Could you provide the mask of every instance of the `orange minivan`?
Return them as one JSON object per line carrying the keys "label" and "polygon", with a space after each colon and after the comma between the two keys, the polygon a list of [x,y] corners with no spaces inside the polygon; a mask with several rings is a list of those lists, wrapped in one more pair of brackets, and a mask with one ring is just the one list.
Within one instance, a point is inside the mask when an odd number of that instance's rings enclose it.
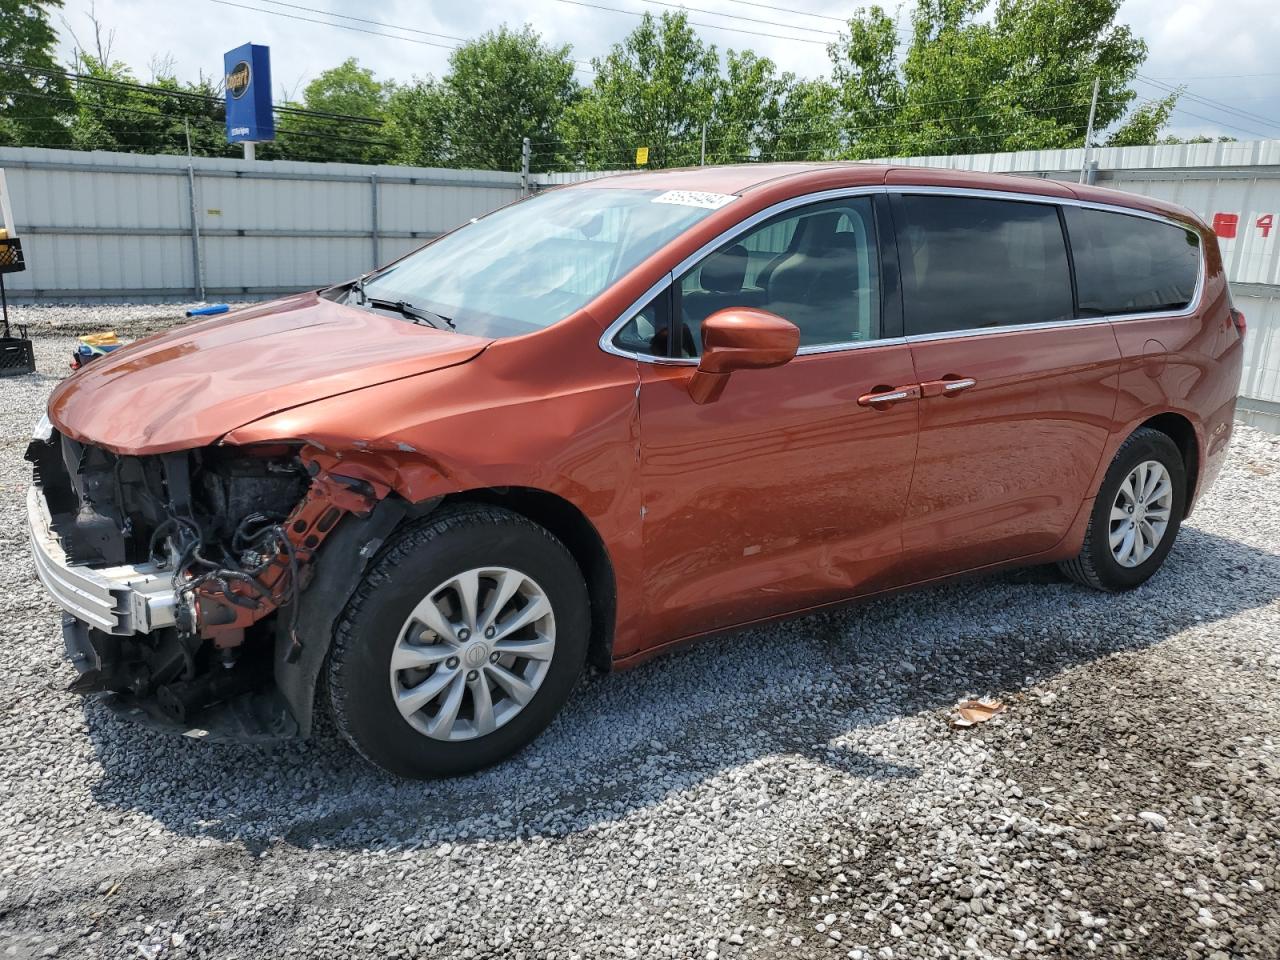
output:
{"label": "orange minivan", "polygon": [[1227,452],[1241,367],[1244,318],[1232,307],[1214,234],[1185,209],[1143,197],[1046,180],[865,164],[755,164],[612,176],[545,192],[482,217],[357,280],[189,324],[96,360],[58,386],[26,455],[36,466],[27,509],[38,576],[62,608],[76,690],[99,693],[121,714],[164,729],[260,741],[308,735],[319,700],[365,758],[402,776],[468,772],[507,756],[535,738],[564,703],[585,663],[616,669],[699,637],[951,577],[1015,565],[1057,563],[1074,580],[1105,591],[1132,588],[1156,573]]}

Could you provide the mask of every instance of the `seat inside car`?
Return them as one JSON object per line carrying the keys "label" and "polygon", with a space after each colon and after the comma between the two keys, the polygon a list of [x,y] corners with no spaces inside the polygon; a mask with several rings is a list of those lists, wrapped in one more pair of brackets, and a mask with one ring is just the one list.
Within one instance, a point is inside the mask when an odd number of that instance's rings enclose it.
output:
{"label": "seat inside car", "polygon": [[766,279],[766,305],[769,310],[795,323],[801,330],[801,345],[842,343],[860,339],[855,327],[855,300],[860,280],[858,240],[854,232],[837,230],[843,215],[835,213],[806,219],[806,228],[788,253],[770,265],[772,269]]}
{"label": "seat inside car", "polygon": [[700,289],[688,290],[683,294],[683,304],[687,316],[700,321],[718,310],[735,306],[757,306],[762,298],[762,291],[756,289],[746,290],[745,282],[749,261],[748,250],[741,244],[735,244],[708,257],[701,266],[698,277],[698,285]]}

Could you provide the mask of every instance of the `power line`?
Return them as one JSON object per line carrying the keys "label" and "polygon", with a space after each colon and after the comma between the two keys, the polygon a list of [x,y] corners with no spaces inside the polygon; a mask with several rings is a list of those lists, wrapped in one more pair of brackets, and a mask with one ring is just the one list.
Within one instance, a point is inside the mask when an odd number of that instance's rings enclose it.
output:
{"label": "power line", "polygon": [[[332,12],[320,9],[287,2],[283,0],[258,0],[272,5],[285,7],[323,15],[334,18],[368,24],[396,30],[445,39],[458,41],[463,44],[471,42],[470,38],[428,31],[422,29],[401,24],[396,24]],[[586,61],[570,60],[586,69],[590,69],[590,64]],[[262,10],[263,13],[272,13],[272,11]],[[327,24],[333,26],[342,26],[339,24]]]}
{"label": "power line", "polygon": [[1268,77],[1280,77],[1280,73],[1265,73],[1221,75],[1180,76],[1174,77],[1154,77],[1148,79],[1159,81],[1166,81],[1170,80],[1182,82],[1187,81],[1230,79],[1246,79]]}
{"label": "power line", "polygon": [[793,9],[747,0],[728,0],[745,6],[756,7],[786,13],[794,14],[846,24],[848,19],[828,15]]}
{"label": "power line", "polygon": [[[689,25],[756,36],[827,46],[829,41],[806,38],[778,36],[774,34],[734,27],[703,23],[689,20]],[[559,2],[637,17],[645,17],[647,13],[607,6],[582,0],[556,0]],[[226,2],[226,0],[213,0],[213,2]]]}
{"label": "power line", "polygon": [[[221,106],[225,103],[224,98],[110,78],[98,77],[92,75],[30,67],[12,62],[0,61],[0,68],[13,73],[37,73],[45,76],[60,77],[79,83],[84,83],[129,89],[150,94],[200,102]],[[381,119],[333,113],[281,105],[271,107],[275,113],[303,116],[380,126],[384,123]]]}
{"label": "power line", "polygon": [[1244,111],[1234,107],[1222,101],[1198,95],[1139,74],[1136,78],[1168,93],[1176,93],[1180,96],[1232,115],[1269,126],[1273,126],[1280,130],[1280,122],[1249,111]]}
{"label": "power line", "polygon": [[1171,113],[1181,113],[1209,123],[1264,139],[1275,139],[1275,134],[1264,133],[1223,121],[1217,118],[1209,117],[1191,111],[1183,107],[1175,105],[1172,109]]}
{"label": "power line", "polygon": [[[990,92],[973,96],[914,102],[908,104],[911,108],[968,102],[987,99],[991,96]],[[531,145],[586,143],[599,142],[598,138],[580,138],[531,141]],[[1091,85],[1092,80],[1080,81],[1049,85],[1040,89],[1043,91]],[[995,116],[999,114],[983,114],[964,117],[937,118],[917,121],[915,125],[951,120]],[[900,110],[901,106],[887,105],[869,109],[867,113],[881,113]],[[805,132],[821,129],[821,127],[783,128],[791,132]],[[1126,102],[1121,99],[1101,101],[1110,105],[1122,105]],[[1023,107],[1033,111],[1044,109],[1066,109],[1067,105],[1051,108]],[[1084,101],[1079,105],[1087,105],[1088,101]],[[1011,107],[1019,105],[1010,102]],[[892,127],[897,124],[887,124]]]}
{"label": "power line", "polygon": [[722,17],[729,19],[763,25],[775,26],[820,34],[829,37],[832,41],[837,37],[836,32],[827,29],[784,23],[777,21],[726,13],[664,0],[639,0],[641,2],[664,7]]}
{"label": "power line", "polygon": [[[214,118],[175,113],[171,114],[115,104],[110,104],[103,107],[98,115],[88,112],[88,119],[101,123],[109,119],[112,113],[138,117],[152,117],[174,123],[181,121],[188,122],[198,126],[202,124],[211,129],[224,129],[224,121]],[[388,147],[396,145],[390,141],[350,137],[326,131],[302,130],[286,128],[279,131],[284,137],[296,136]],[[72,97],[39,92],[27,92],[21,96],[75,104],[84,109],[84,104]],[[121,129],[150,130],[154,128],[136,127]]]}
{"label": "power line", "polygon": [[290,14],[280,11],[265,10],[261,8],[234,2],[230,0],[209,0],[217,4],[297,21],[323,25],[371,35],[401,40],[427,46],[451,50],[459,49],[456,45],[380,32],[359,27]]}
{"label": "power line", "polygon": [[468,38],[428,31],[417,28],[395,24],[390,24],[375,20],[337,13],[325,10],[287,2],[280,0],[258,0],[271,5],[285,7],[311,13],[320,14],[338,19],[348,20],[372,25],[400,30],[433,37],[465,43]]}
{"label": "power line", "polygon": [[[459,50],[461,45],[444,43],[378,31],[352,25],[307,17],[282,11],[268,10],[228,0],[210,0],[210,2],[292,20],[327,26],[335,28],[449,50]],[[356,18],[292,4],[280,4],[333,17],[343,17],[392,29],[426,33],[417,29],[360,18]],[[592,68],[584,65],[575,67],[575,70],[590,72]],[[277,0],[263,0],[263,2],[277,2]]]}

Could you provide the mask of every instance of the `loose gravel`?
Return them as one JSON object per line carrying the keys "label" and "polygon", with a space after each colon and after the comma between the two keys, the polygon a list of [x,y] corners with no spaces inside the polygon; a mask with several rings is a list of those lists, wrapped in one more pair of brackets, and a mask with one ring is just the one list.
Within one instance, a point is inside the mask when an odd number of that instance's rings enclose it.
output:
{"label": "loose gravel", "polygon": [[[565,712],[533,747],[495,770],[435,784],[398,782],[366,766],[328,730],[308,742],[267,750],[173,739],[125,725],[96,704],[64,692],[74,673],[61,659],[58,613],[37,584],[24,537],[22,448],[46,396],[65,371],[73,333],[110,326],[129,336],[172,323],[180,307],[27,309],[41,372],[0,382],[0,772],[0,956],[171,957],[725,958],[1130,957],[1220,960],[1277,957],[1280,913],[1280,440],[1239,426],[1225,473],[1186,526],[1162,573],[1129,595],[1102,596],[1040,569],[905,595],[711,642],[621,675],[585,677]],[[959,698],[998,695],[1009,708],[986,725],[955,731],[946,716]]]}

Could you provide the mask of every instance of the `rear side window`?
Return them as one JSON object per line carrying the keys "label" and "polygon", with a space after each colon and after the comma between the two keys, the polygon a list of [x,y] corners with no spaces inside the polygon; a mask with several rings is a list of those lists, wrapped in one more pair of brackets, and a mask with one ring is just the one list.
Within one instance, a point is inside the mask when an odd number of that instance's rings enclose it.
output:
{"label": "rear side window", "polygon": [[906,335],[917,335],[1066,320],[1073,317],[1073,303],[1066,247],[1056,205],[952,196],[903,196],[895,204],[899,254],[902,267]]}
{"label": "rear side window", "polygon": [[1199,239],[1196,233],[1185,228],[1139,216],[1069,206],[1064,208],[1076,273],[1080,315],[1084,317],[1141,312],[1178,310],[1188,306],[1194,294],[1199,270]]}

